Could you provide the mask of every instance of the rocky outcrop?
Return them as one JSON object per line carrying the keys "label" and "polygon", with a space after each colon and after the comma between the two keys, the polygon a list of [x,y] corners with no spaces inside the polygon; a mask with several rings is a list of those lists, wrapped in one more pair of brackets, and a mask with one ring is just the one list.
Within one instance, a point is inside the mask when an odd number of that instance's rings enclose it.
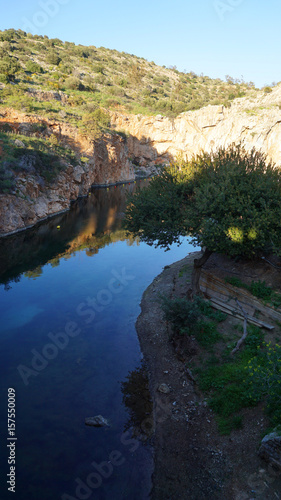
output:
{"label": "rocky outcrop", "polygon": [[280,473],[281,471],[281,436],[280,429],[275,428],[272,433],[266,435],[262,440],[259,452],[260,457],[266,461],[271,464],[272,467]]}
{"label": "rocky outcrop", "polygon": [[281,84],[268,94],[263,92],[253,93],[253,98],[241,98],[234,100],[230,109],[221,105],[213,106],[208,106],[199,110],[182,113],[175,120],[160,115],[154,116],[132,115],[115,112],[111,112],[111,121],[113,128],[129,133],[128,143],[129,155],[139,165],[161,163],[166,163],[181,153],[187,158],[199,153],[203,150],[208,151],[215,150],[222,146],[227,146],[233,143],[243,143],[247,151],[253,147],[262,151],[277,164],[281,164]]}
{"label": "rocky outcrop", "polygon": [[78,130],[66,124],[52,122],[42,118],[20,114],[12,110],[5,110],[0,119],[14,131],[23,132],[27,135],[36,133],[33,125],[39,123],[44,126],[45,135],[55,135],[60,143],[75,150],[78,157],[84,157],[84,163],[79,163],[75,166],[68,164],[53,182],[48,183],[37,173],[28,154],[21,159],[24,164],[15,179],[16,186],[12,194],[0,194],[0,235],[11,233],[20,229],[24,229],[49,216],[69,209],[71,202],[87,194],[92,185],[107,185],[131,180],[135,178],[134,170],[128,158],[128,152],[126,140],[118,134],[105,134],[99,141],[92,141],[82,136]]}
{"label": "rocky outcrop", "polygon": [[40,101],[49,101],[54,100],[62,102],[65,105],[68,101],[68,97],[64,92],[60,91],[41,91],[31,88],[27,90],[29,91],[28,92],[32,98],[37,100]]}

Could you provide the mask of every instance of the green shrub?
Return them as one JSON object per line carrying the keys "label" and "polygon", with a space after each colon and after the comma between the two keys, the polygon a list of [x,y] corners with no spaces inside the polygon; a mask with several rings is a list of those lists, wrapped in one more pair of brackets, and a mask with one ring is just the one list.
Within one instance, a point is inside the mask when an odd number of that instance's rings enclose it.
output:
{"label": "green shrub", "polygon": [[13,172],[11,171],[9,167],[8,162],[3,162],[5,163],[0,163],[0,192],[3,193],[8,193],[15,187],[14,176]]}
{"label": "green shrub", "polygon": [[46,62],[52,65],[58,65],[60,63],[61,59],[55,52],[49,52],[49,53],[46,58]]}
{"label": "green shrub", "polygon": [[14,81],[16,73],[17,73],[21,70],[21,66],[16,58],[7,56],[4,56],[0,61],[0,73],[6,75],[9,79],[10,81]]}
{"label": "green shrub", "polygon": [[26,71],[33,73],[43,73],[43,68],[38,64],[37,63],[30,60],[29,60],[26,65]]}
{"label": "green shrub", "polygon": [[[227,355],[228,349],[225,355],[226,361],[220,361],[216,358],[210,358],[210,362],[198,369],[199,378],[198,376],[199,388],[204,392],[209,394],[209,405],[216,412],[219,430],[223,434],[229,434],[232,429],[236,429],[242,427],[242,417],[238,414],[242,408],[247,407],[255,406],[261,398],[261,392],[255,393],[251,378],[248,374],[250,365],[253,368],[252,360],[259,355],[263,339],[263,333],[259,328],[253,325],[248,325],[248,335],[244,343],[244,347],[233,357]],[[256,394],[255,398],[252,394]]]}
{"label": "green shrub", "polygon": [[273,424],[281,424],[281,347],[278,343],[273,347],[270,341],[269,343],[263,343],[261,347],[258,350],[258,354],[249,360],[248,364],[245,368],[247,375],[247,379],[249,387],[250,396],[254,402],[258,402],[260,399],[265,398],[267,402],[267,410],[271,417]]}
{"label": "green shrub", "polygon": [[95,90],[95,84],[94,80],[91,76],[87,74],[84,78],[83,81],[83,85],[84,85],[86,90],[91,90],[91,91]]}
{"label": "green shrub", "polygon": [[185,299],[177,298],[172,300],[165,296],[161,296],[162,309],[163,309],[166,321],[168,321],[171,323],[174,334],[188,334],[188,335],[192,333],[195,325],[198,321],[200,316],[200,312],[199,301],[196,299],[192,302]]}
{"label": "green shrub", "polygon": [[258,298],[263,300],[268,301],[276,302],[276,304],[280,304],[280,297],[278,301],[278,294],[272,290],[272,288],[266,285],[265,281],[252,281],[250,285],[242,282],[240,278],[232,277],[226,277],[225,281],[237,287],[243,288],[249,291]]}
{"label": "green shrub", "polygon": [[93,68],[94,72],[102,74],[104,74],[104,66],[101,64],[96,64]]}
{"label": "green shrub", "polygon": [[81,82],[78,77],[72,76],[70,76],[65,80],[64,84],[67,89],[76,90],[82,90],[83,88],[83,86]]}
{"label": "green shrub", "polygon": [[101,132],[110,126],[110,119],[109,114],[100,108],[99,108],[94,111],[83,116],[81,125],[80,126],[85,135],[89,135],[96,139],[101,136]]}
{"label": "green shrub", "polygon": [[215,320],[216,322],[220,322],[224,321],[227,317],[227,314],[224,313],[218,310],[214,310],[211,304],[208,300],[203,300],[203,299],[199,301],[199,307],[202,314],[208,318]]}
{"label": "green shrub", "polygon": [[209,321],[199,320],[194,327],[194,328],[192,332],[201,346],[206,348],[211,346],[215,344],[221,338],[221,334],[217,331],[216,323]]}
{"label": "green shrub", "polygon": [[251,293],[258,298],[260,298],[266,300],[270,300],[270,299],[272,295],[273,291],[270,287],[266,286],[265,281],[262,281],[262,283],[259,279],[256,283],[252,281],[249,287],[248,288]]}
{"label": "green shrub", "polygon": [[3,83],[9,83],[9,79],[8,75],[1,73],[0,74],[0,82]]}

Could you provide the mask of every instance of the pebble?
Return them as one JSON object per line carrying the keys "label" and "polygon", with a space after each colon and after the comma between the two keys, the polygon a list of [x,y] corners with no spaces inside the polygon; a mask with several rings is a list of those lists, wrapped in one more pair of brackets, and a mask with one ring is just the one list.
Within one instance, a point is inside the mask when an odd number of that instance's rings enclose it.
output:
{"label": "pebble", "polygon": [[163,383],[158,386],[158,391],[162,393],[166,394],[170,393],[170,389],[167,384]]}
{"label": "pebble", "polygon": [[85,425],[99,427],[105,427],[109,426],[109,423],[107,419],[105,419],[102,415],[98,415],[94,417],[89,417],[85,418]]}

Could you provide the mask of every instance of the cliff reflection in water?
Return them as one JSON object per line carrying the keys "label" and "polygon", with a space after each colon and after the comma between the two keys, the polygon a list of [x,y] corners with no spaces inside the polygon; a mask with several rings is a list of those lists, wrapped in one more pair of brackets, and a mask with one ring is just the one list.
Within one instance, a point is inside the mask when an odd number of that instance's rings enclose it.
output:
{"label": "cliff reflection in water", "polygon": [[[126,232],[122,228],[122,219],[126,205],[126,199],[128,192],[133,192],[136,188],[136,184],[127,184],[116,188],[112,187],[108,188],[93,189],[88,197],[76,201],[68,212],[58,215],[38,224],[32,228],[8,237],[0,239],[0,283],[5,285],[8,291],[13,281],[19,281],[22,274],[31,278],[35,278],[41,275],[43,266],[48,263],[53,267],[58,266],[62,258],[66,259],[79,250],[86,250],[86,255],[91,256],[97,254],[99,250],[112,243],[126,240],[129,246],[139,241],[131,236],[126,236]],[[142,181],[142,186],[148,181]]]}

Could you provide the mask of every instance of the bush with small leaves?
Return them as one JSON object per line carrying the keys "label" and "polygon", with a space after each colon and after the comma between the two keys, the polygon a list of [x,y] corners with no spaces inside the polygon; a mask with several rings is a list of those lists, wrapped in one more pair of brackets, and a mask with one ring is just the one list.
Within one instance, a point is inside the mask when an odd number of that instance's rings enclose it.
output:
{"label": "bush with small leaves", "polygon": [[7,56],[6,56],[1,59],[0,64],[0,73],[6,75],[9,79],[10,81],[14,81],[16,73],[17,73],[21,70],[21,66],[16,58]]}
{"label": "bush with small leaves", "polygon": [[47,63],[48,63],[52,65],[58,65],[60,63],[61,59],[55,52],[51,52],[47,55],[46,59]]}
{"label": "bush with small leaves", "polygon": [[262,346],[258,348],[258,354],[250,360],[245,368],[247,375],[247,379],[249,386],[249,392],[253,401],[258,402],[261,398],[266,398],[267,402],[267,409],[275,425],[281,423],[281,345],[277,344],[274,347],[271,342],[267,343],[263,342]]}
{"label": "bush with small leaves", "polygon": [[201,314],[199,303],[199,299],[197,298],[192,302],[187,300],[183,298],[177,298],[172,300],[165,296],[161,296],[160,298],[166,321],[168,321],[171,323],[174,334],[191,334],[193,328],[198,321]]}
{"label": "bush with small leaves", "polygon": [[9,78],[6,74],[0,73],[0,82],[3,83],[9,83]]}
{"label": "bush with small leaves", "polygon": [[38,64],[37,63],[30,60],[29,60],[26,65],[26,71],[33,73],[43,73],[43,68]]}
{"label": "bush with small leaves", "polygon": [[70,76],[65,80],[64,84],[67,89],[76,90],[82,90],[83,88],[83,86],[79,78],[78,78],[74,76]]}
{"label": "bush with small leaves", "polygon": [[106,129],[110,126],[110,117],[108,113],[102,109],[99,108],[94,111],[83,116],[81,127],[85,134],[90,135],[94,138],[100,137],[102,131]]}

